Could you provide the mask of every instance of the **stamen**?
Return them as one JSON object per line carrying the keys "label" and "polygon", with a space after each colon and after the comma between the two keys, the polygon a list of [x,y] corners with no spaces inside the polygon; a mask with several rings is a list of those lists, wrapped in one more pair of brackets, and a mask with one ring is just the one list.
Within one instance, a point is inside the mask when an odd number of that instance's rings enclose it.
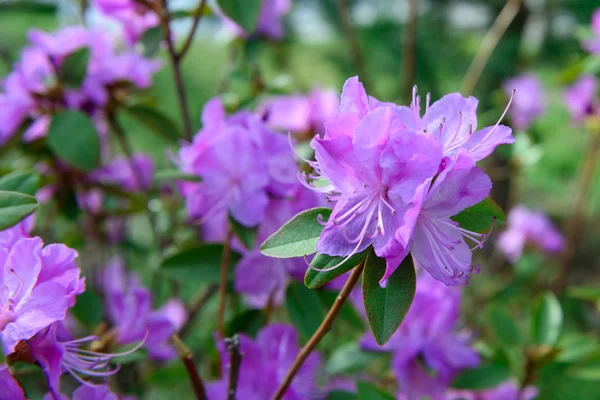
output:
{"label": "stamen", "polygon": [[323,216],[320,214],[318,214],[317,217],[317,222],[321,225],[325,227],[326,225],[327,227],[327,221],[326,223],[323,219]]}
{"label": "stamen", "polygon": [[312,163],[308,160],[299,155],[296,150],[292,140],[292,135],[290,130],[288,133],[288,143],[290,147],[290,148],[296,157],[308,164]]}
{"label": "stamen", "polygon": [[426,96],[426,102],[425,113],[423,118],[424,122],[424,131],[427,131],[428,129],[428,112],[430,104],[431,96],[429,92],[428,92]]}
{"label": "stamen", "polygon": [[[347,256],[339,263],[331,267],[327,268],[319,269],[314,267],[308,263],[308,267],[313,270],[317,272],[326,272],[331,271],[336,269],[347,261],[354,255],[357,253],[362,243],[363,236],[353,251]],[[305,256],[305,263],[307,260],[307,256]]]}
{"label": "stamen", "polygon": [[482,139],[479,143],[470,150],[472,151],[479,147],[495,130],[499,125],[502,120],[505,116],[512,103],[516,91],[517,90],[513,89],[510,98],[506,107],[502,114],[495,125],[494,126]]}

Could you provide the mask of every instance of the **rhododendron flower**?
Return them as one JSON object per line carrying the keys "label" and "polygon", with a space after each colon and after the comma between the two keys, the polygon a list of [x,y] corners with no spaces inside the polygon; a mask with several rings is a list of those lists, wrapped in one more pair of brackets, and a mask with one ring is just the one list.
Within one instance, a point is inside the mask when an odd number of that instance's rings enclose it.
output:
{"label": "rhododendron flower", "polygon": [[154,172],[154,163],[152,159],[143,153],[133,155],[132,159],[125,157],[119,157],[104,165],[87,175],[88,180],[111,185],[116,185],[127,191],[132,192],[148,190],[152,187]]}
{"label": "rhododendron flower", "polygon": [[257,115],[246,112],[241,112],[226,117],[221,101],[217,98],[206,104],[202,115],[203,128],[196,136],[192,144],[183,146],[180,152],[180,168],[185,172],[202,177],[202,182],[198,183],[185,182],[180,184],[181,190],[186,199],[186,206],[191,217],[203,222],[225,211],[241,224],[248,227],[258,226],[264,219],[269,202],[269,196],[284,197],[293,191],[295,186],[295,176],[297,168],[287,138],[268,129]]}
{"label": "rhododendron flower", "polygon": [[3,364],[0,364],[0,399],[13,400],[26,400],[26,398],[22,388],[16,380],[10,373],[7,366]]}
{"label": "rhododendron flower", "polygon": [[532,123],[544,113],[545,109],[545,94],[542,84],[536,76],[530,73],[526,73],[510,79],[506,80],[503,85],[504,92],[508,97],[514,95],[514,99],[509,114],[513,126],[518,130],[523,131],[528,129]]}
{"label": "rhododendron flower", "polygon": [[600,109],[597,96],[598,96],[598,83],[596,77],[592,75],[583,75],[570,87],[564,92],[564,102],[572,117],[575,122],[579,122],[588,116],[597,113]]}
{"label": "rhododendron flower", "polygon": [[524,249],[527,245],[531,245],[547,253],[554,254],[561,252],[564,245],[564,238],[551,221],[541,211],[531,211],[522,205],[517,205],[509,212],[507,220],[507,228],[499,237],[497,245],[500,251],[502,251],[510,262],[517,262],[521,256]]}
{"label": "rhododendron flower", "polygon": [[117,341],[123,345],[138,342],[145,338],[145,345],[148,350],[149,357],[160,360],[166,360],[176,357],[176,352],[169,342],[171,336],[177,332],[187,320],[187,312],[183,304],[178,300],[172,299],[166,302],[159,310],[151,311],[152,297],[150,291],[142,286],[136,273],[126,274],[123,260],[116,258],[109,263],[101,274],[101,278],[106,298],[108,315],[117,329]]}
{"label": "rhododendron flower", "polygon": [[392,368],[400,384],[400,392],[410,400],[429,396],[432,400],[445,399],[444,395],[451,382],[462,369],[473,368],[481,362],[479,356],[469,345],[468,336],[454,331],[459,319],[461,292],[456,288],[447,287],[427,274],[421,274],[418,278],[414,300],[400,327],[388,342],[382,348],[378,345],[370,332],[362,339],[362,347],[369,350],[393,352]]}
{"label": "rhododendron flower", "polygon": [[53,323],[64,319],[68,308],[74,305],[76,295],[84,291],[84,280],[80,278],[80,271],[73,260],[77,257],[77,252],[61,244],[45,245],[40,237],[31,238],[24,232],[25,228],[21,224],[0,233],[0,330],[5,354],[11,354],[19,342],[30,338]]}
{"label": "rhododendron flower", "polygon": [[[240,333],[240,351],[243,355],[241,362],[237,391],[238,395],[245,399],[267,399],[271,398],[287,373],[299,351],[297,333],[293,327],[281,324],[274,324],[263,328],[258,334],[256,340]],[[317,370],[320,366],[320,358],[318,353],[313,352],[307,358],[294,378],[282,399],[287,400],[308,400],[322,397],[319,389],[316,384]],[[217,382],[210,383],[207,388],[207,396],[211,399],[223,399],[227,398],[228,384],[227,373],[224,378]],[[223,371],[229,371],[229,356],[222,341],[218,345]]]}
{"label": "rhododendron flower", "polygon": [[[160,17],[151,9],[137,1],[133,0],[93,0],[92,5],[105,15],[114,18],[120,22],[124,30],[126,40],[129,45],[133,45],[139,40],[146,30],[159,25],[160,21]],[[150,0],[149,3],[153,3],[155,0]]]}
{"label": "rhododendron flower", "polygon": [[117,396],[111,392],[107,385],[96,385],[92,386],[88,385],[82,385],[74,391],[72,396],[72,400],[120,400]]}
{"label": "rhododendron flower", "polygon": [[532,386],[528,386],[522,390],[519,386],[518,383],[513,380],[509,380],[493,388],[480,391],[469,391],[465,390],[457,391],[452,391],[446,398],[446,400],[534,400],[538,395],[538,389]]}
{"label": "rhododendron flower", "polygon": [[600,8],[597,8],[592,15],[591,24],[592,38],[583,41],[582,46],[587,52],[594,54],[600,54]]}
{"label": "rhododendron flower", "polygon": [[285,33],[283,19],[289,12],[292,7],[292,0],[263,0],[256,27],[255,32],[247,32],[240,26],[223,13],[217,6],[212,9],[217,15],[221,16],[226,23],[238,37],[247,38],[251,36],[262,36],[274,40],[279,40],[283,38]]}

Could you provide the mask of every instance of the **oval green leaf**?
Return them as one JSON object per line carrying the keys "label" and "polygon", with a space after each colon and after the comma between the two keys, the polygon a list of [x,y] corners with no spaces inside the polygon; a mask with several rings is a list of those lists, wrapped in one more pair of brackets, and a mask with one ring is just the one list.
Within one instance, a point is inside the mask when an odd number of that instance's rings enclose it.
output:
{"label": "oval green leaf", "polygon": [[241,27],[248,33],[253,33],[256,28],[261,8],[261,0],[216,0],[221,11]]}
{"label": "oval green leaf", "polygon": [[539,345],[554,346],[558,340],[561,332],[563,317],[562,309],[560,304],[554,294],[548,292],[543,295],[541,300],[535,307],[532,318],[532,337],[534,342]]}
{"label": "oval green leaf", "polygon": [[[217,284],[220,280],[220,268],[224,245],[220,244],[206,244],[196,247],[185,249],[164,259],[161,265],[161,271],[165,274],[176,279],[180,279],[197,283],[210,283]],[[241,256],[238,252],[231,251],[230,264],[231,269],[240,260]],[[233,275],[230,270],[229,278],[232,279]]]}
{"label": "oval green leaf", "polygon": [[416,288],[416,277],[412,257],[407,257],[393,274],[389,278],[386,288],[381,288],[379,282],[383,276],[386,268],[386,263],[385,259],[377,257],[372,250],[367,256],[363,276],[363,297],[368,321],[375,339],[379,345],[385,344],[400,326],[413,301]]}
{"label": "oval green leaf", "polygon": [[308,268],[304,278],[304,282],[307,287],[311,289],[315,289],[320,287],[340,276],[357,266],[366,256],[369,250],[364,251],[354,255],[336,268],[330,271],[316,271],[319,270],[325,270],[338,264],[346,258],[344,257],[334,257],[323,254],[317,253],[310,264],[314,269]]}
{"label": "oval green leaf", "polygon": [[[489,197],[483,201],[467,209],[455,216],[451,217],[451,219],[460,223],[461,228],[480,233],[485,233],[489,231],[494,223],[494,230],[504,225],[506,218],[504,213],[500,207]],[[495,223],[494,222],[494,217],[496,218]]]}
{"label": "oval green leaf", "polygon": [[82,83],[87,73],[87,68],[90,56],[90,51],[88,47],[83,47],[68,55],[61,64],[59,74],[61,82],[71,87],[79,87]]}
{"label": "oval green leaf", "polygon": [[459,389],[468,389],[479,390],[494,387],[501,383],[510,377],[511,373],[510,369],[505,365],[490,363],[477,368],[464,370],[460,374],[455,380],[452,386]]}
{"label": "oval green leaf", "polygon": [[5,175],[0,178],[0,190],[7,191],[11,191],[26,194],[32,196],[34,196],[40,185],[40,178],[38,174],[31,172],[16,171]]}
{"label": "oval green leaf", "polygon": [[8,191],[0,191],[0,231],[11,227],[18,223],[25,218],[33,213],[38,207],[38,203],[34,197],[20,193]]}
{"label": "oval green leaf", "polygon": [[328,220],[332,210],[324,207],[320,207],[307,210],[298,214],[291,219],[272,235],[264,241],[260,248],[261,253],[268,256],[278,258],[286,258],[301,257],[315,253],[318,240],[324,228],[319,222],[317,218],[320,214],[324,220]]}
{"label": "oval green leaf", "polygon": [[288,287],[286,293],[285,301],[289,316],[293,324],[298,330],[302,336],[308,339],[318,328],[322,322],[325,316],[321,304],[320,300],[316,292],[305,287],[302,283],[296,282],[292,282]]}
{"label": "oval green leaf", "polygon": [[503,310],[497,307],[491,307],[489,314],[490,323],[496,337],[503,345],[514,346],[518,346],[520,343],[520,336],[518,328],[513,319]]}
{"label": "oval green leaf", "polygon": [[388,393],[378,388],[371,383],[363,382],[357,382],[357,390],[358,400],[393,400],[396,398]]}
{"label": "oval green leaf", "polygon": [[70,110],[60,112],[54,115],[52,119],[46,140],[48,147],[61,159],[74,168],[84,171],[90,171],[94,169],[99,165],[100,159],[100,142],[98,134],[93,123],[87,115],[79,111]]}

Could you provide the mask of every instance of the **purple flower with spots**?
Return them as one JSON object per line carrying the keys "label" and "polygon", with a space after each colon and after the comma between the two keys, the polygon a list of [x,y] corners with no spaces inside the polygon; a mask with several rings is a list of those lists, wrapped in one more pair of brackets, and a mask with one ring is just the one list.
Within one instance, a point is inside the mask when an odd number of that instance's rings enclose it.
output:
{"label": "purple flower with spots", "polygon": [[263,0],[255,31],[250,33],[246,31],[236,23],[224,14],[221,10],[216,7],[213,10],[217,15],[221,16],[226,24],[234,32],[236,36],[246,39],[252,36],[262,36],[272,40],[282,40],[285,34],[283,19],[290,11],[292,7],[292,0]]}
{"label": "purple flower with spots", "polygon": [[493,388],[480,391],[469,391],[463,390],[459,391],[453,390],[446,396],[445,400],[534,400],[538,395],[538,390],[533,386],[528,386],[522,390],[519,386],[517,382],[513,380],[509,380]]}
{"label": "purple flower with spots", "polygon": [[504,91],[507,96],[514,97],[511,108],[509,112],[510,119],[514,128],[520,131],[527,130],[533,122],[543,114],[545,110],[545,93],[541,82],[534,74],[526,73],[507,80],[503,84]]}
{"label": "purple flower with spots", "polygon": [[408,400],[417,399],[428,396],[434,400],[445,399],[444,395],[451,382],[462,369],[473,368],[480,363],[479,355],[470,347],[468,335],[456,331],[460,310],[461,292],[456,288],[448,287],[426,274],[422,274],[418,277],[415,298],[409,311],[398,330],[382,348],[378,345],[369,331],[362,340],[361,346],[367,350],[393,352],[392,368],[400,384],[400,396],[404,395]]}
{"label": "purple flower with spots", "polygon": [[[244,400],[261,400],[271,398],[292,364],[299,350],[297,333],[293,327],[281,324],[274,324],[263,328],[258,334],[256,340],[244,335],[240,335],[240,349],[243,354],[240,370],[237,393],[243,396]],[[324,398],[323,391],[317,387],[317,374],[321,363],[319,353],[313,352],[308,357],[294,378],[289,388],[283,397],[284,400],[307,400]],[[207,396],[211,399],[226,399],[228,387],[227,377],[225,373],[225,378],[219,381],[210,383],[207,388]],[[229,357],[226,351],[224,343],[220,342],[218,346],[223,371],[227,371],[229,367]]]}
{"label": "purple flower with spots", "polygon": [[80,278],[80,270],[75,263],[77,252],[62,244],[45,245],[40,237],[31,238],[26,231],[29,222],[25,221],[0,233],[0,333],[5,354],[11,354],[20,341],[29,339],[50,325],[65,318],[67,309],[75,305],[75,296],[85,290],[84,278]]}
{"label": "purple flower with spots", "polygon": [[577,81],[564,92],[564,101],[565,105],[569,111],[574,122],[580,122],[586,117],[598,113],[600,109],[598,98],[598,83],[596,77],[592,75],[585,75],[580,77]]}
{"label": "purple flower with spots", "polygon": [[17,381],[10,373],[7,366],[3,364],[0,364],[0,399],[11,400],[26,400],[23,390]]}
{"label": "purple flower with spots", "polygon": [[551,254],[556,254],[561,252],[564,246],[564,238],[554,225],[542,211],[531,211],[521,204],[513,208],[508,215],[507,224],[507,228],[499,237],[497,245],[500,251],[502,251],[510,262],[517,262],[520,258],[524,250],[528,246],[533,246],[546,253]]}
{"label": "purple flower with spots", "polygon": [[284,197],[292,193],[296,184],[295,176],[297,168],[286,136],[271,131],[257,115],[242,111],[227,117],[219,98],[209,101],[205,106],[202,117],[203,128],[195,137],[193,143],[183,146],[179,153],[181,171],[196,175],[203,179],[201,183],[184,182],[180,186],[190,217],[201,223],[226,212],[242,225],[249,227],[256,227],[264,220],[271,197]]}
{"label": "purple flower with spots", "polygon": [[583,49],[592,54],[600,54],[600,8],[597,8],[592,15],[591,22],[592,37],[583,41],[582,45]]}

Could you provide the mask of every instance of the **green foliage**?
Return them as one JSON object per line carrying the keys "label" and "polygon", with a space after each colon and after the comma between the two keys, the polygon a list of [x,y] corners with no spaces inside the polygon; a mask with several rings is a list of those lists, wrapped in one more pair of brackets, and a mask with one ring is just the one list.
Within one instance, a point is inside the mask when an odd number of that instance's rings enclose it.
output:
{"label": "green foliage", "polygon": [[15,171],[0,177],[0,191],[9,191],[21,193],[33,196],[35,195],[40,186],[40,178],[37,173],[25,171]]}
{"label": "green foliage", "polygon": [[556,343],[560,335],[562,327],[563,315],[560,304],[556,298],[552,293],[549,292],[544,295],[536,306],[532,318],[532,336],[534,343],[539,345],[554,346]]}
{"label": "green foliage", "polygon": [[124,110],[129,113],[149,128],[155,133],[167,140],[171,142],[176,142],[182,138],[177,124],[169,117],[156,108],[148,105],[140,104],[125,106]]}
{"label": "green foliage", "polygon": [[306,288],[303,284],[296,282],[291,282],[286,292],[285,303],[291,320],[302,336],[309,339],[318,328],[325,317],[320,300],[316,292]]}
{"label": "green foliage", "polygon": [[102,322],[103,318],[103,306],[102,301],[96,292],[92,288],[87,288],[85,292],[77,296],[77,302],[71,310],[76,319],[88,328],[94,328]]}
{"label": "green foliage", "polygon": [[56,156],[74,168],[84,171],[90,171],[94,169],[99,165],[100,159],[100,142],[98,134],[93,123],[87,115],[79,111],[70,110],[68,111],[62,111],[54,115],[52,119],[46,140],[48,146]]}
{"label": "green foliage", "polygon": [[157,184],[160,184],[172,181],[200,182],[202,181],[201,177],[191,174],[184,173],[178,170],[172,169],[165,169],[160,171],[156,172],[154,179]]}
{"label": "green foliage", "polygon": [[494,223],[494,230],[504,225],[506,217],[502,209],[489,197],[483,201],[476,205],[465,210],[451,219],[460,223],[461,228],[475,232],[481,233],[485,233],[489,231]]}
{"label": "green foliage", "polygon": [[154,56],[159,49],[161,43],[163,39],[163,30],[161,26],[157,26],[146,30],[141,37],[140,41],[143,47],[143,52],[146,57],[150,57]]}
{"label": "green foliage", "polygon": [[370,327],[376,341],[381,345],[385,344],[396,331],[402,322],[412,303],[416,288],[416,278],[414,266],[411,257],[407,257],[398,268],[390,277],[385,288],[380,287],[379,282],[385,273],[386,265],[385,259],[377,257],[372,250],[367,256],[363,276],[363,297],[367,316]]}
{"label": "green foliage", "polygon": [[0,191],[0,231],[13,226],[34,212],[38,207],[38,203],[34,197],[21,193],[6,191]]}
{"label": "green foliage", "polygon": [[375,360],[381,357],[381,354],[364,351],[354,342],[350,342],[335,349],[328,360],[325,367],[326,372],[332,376],[351,373],[361,371],[365,369],[370,364]]}
{"label": "green foliage", "polygon": [[251,33],[255,31],[258,21],[258,17],[260,13],[262,0],[217,0],[218,5],[225,15],[226,15],[243,28],[246,32]]}
{"label": "green foliage", "polygon": [[[224,248],[222,244],[206,244],[195,247],[184,249],[164,259],[161,264],[161,272],[167,276],[189,282],[211,284],[219,283],[221,261]],[[230,268],[236,265],[241,257],[237,252],[231,250],[230,264]],[[229,279],[231,280],[234,274],[230,272]]]}
{"label": "green foliage", "polygon": [[254,248],[256,241],[257,237],[258,227],[247,227],[242,225],[229,215],[229,222],[232,229],[235,234],[242,243],[246,249],[250,250]]}
{"label": "green foliage", "polygon": [[[308,288],[313,289],[318,288],[356,267],[359,263],[363,261],[367,254],[368,250],[362,252],[354,255],[333,270],[327,271],[327,269],[335,266],[341,263],[346,257],[334,257],[323,254],[317,253],[309,265],[315,269],[309,268],[307,270],[304,279],[304,283]],[[322,272],[318,270],[323,270]]]}
{"label": "green foliage", "polygon": [[513,319],[502,309],[497,307],[496,307],[490,308],[489,316],[490,322],[497,340],[501,343],[511,346],[518,346],[521,342],[520,336],[518,328]]}
{"label": "green foliage", "polygon": [[394,400],[394,396],[393,396],[370,383],[364,382],[357,382],[357,388],[358,400]]}
{"label": "green foliage", "polygon": [[90,49],[87,47],[83,47],[68,55],[62,62],[59,72],[59,77],[62,83],[66,84],[67,86],[76,88],[80,86],[86,76],[88,64],[90,57]]}
{"label": "green foliage", "polygon": [[507,366],[495,363],[491,363],[489,364],[485,364],[479,367],[462,371],[453,383],[453,387],[460,389],[465,389],[480,390],[490,388],[498,385],[510,377],[511,373]]}
{"label": "green foliage", "polygon": [[320,214],[325,222],[331,213],[330,209],[322,207],[318,207],[304,211],[298,214],[291,219],[272,235],[264,241],[260,248],[261,253],[270,257],[285,258],[301,257],[315,253],[318,240],[324,228],[319,222],[317,218]]}

